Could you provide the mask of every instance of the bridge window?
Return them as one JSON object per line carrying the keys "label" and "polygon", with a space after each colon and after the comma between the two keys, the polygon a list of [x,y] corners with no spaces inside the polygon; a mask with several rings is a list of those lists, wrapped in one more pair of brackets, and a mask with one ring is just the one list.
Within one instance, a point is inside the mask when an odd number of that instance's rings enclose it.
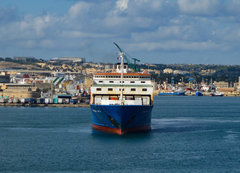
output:
{"label": "bridge window", "polygon": [[130,81],[130,83],[135,83],[135,81]]}
{"label": "bridge window", "polygon": [[103,81],[99,81],[99,83],[103,83]]}
{"label": "bridge window", "polygon": [[101,88],[96,88],[96,91],[101,91]]}
{"label": "bridge window", "polygon": [[136,88],[131,88],[131,91],[136,91]]}
{"label": "bridge window", "polygon": [[143,88],[142,91],[147,91],[147,88]]}
{"label": "bridge window", "polygon": [[114,83],[114,81],[109,81],[109,83]]}
{"label": "bridge window", "polygon": [[141,81],[141,83],[145,83],[145,81]]}
{"label": "bridge window", "polygon": [[108,91],[113,91],[113,88],[108,88]]}

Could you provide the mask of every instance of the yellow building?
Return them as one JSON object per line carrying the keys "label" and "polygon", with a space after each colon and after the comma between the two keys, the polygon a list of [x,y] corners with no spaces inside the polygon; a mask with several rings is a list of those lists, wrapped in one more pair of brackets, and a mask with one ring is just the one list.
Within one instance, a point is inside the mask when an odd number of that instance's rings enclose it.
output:
{"label": "yellow building", "polygon": [[0,96],[14,98],[36,98],[40,97],[40,90],[36,87],[30,84],[22,84],[9,83],[5,84],[0,84],[1,91],[0,92]]}
{"label": "yellow building", "polygon": [[229,87],[229,83],[224,81],[218,81],[220,82],[214,81],[214,83],[213,83],[216,88],[228,88]]}
{"label": "yellow building", "polygon": [[86,76],[85,79],[84,85],[84,89],[91,89],[89,88],[93,85],[93,81],[92,77]]}
{"label": "yellow building", "polygon": [[173,73],[173,70],[169,68],[167,68],[163,70],[163,74],[164,73],[170,74]]}

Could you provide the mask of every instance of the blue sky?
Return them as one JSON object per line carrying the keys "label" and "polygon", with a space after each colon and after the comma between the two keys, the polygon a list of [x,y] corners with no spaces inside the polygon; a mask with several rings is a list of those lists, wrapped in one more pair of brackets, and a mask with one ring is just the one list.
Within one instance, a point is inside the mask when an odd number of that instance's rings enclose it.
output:
{"label": "blue sky", "polygon": [[0,57],[27,56],[34,56],[38,58],[48,59],[53,57],[72,56],[78,56],[86,58],[87,61],[106,62],[115,62],[118,50],[114,47],[113,42],[117,42],[128,54],[139,59],[143,62],[154,63],[219,64],[240,64],[240,0],[97,0],[93,1],[65,0],[0,0]]}

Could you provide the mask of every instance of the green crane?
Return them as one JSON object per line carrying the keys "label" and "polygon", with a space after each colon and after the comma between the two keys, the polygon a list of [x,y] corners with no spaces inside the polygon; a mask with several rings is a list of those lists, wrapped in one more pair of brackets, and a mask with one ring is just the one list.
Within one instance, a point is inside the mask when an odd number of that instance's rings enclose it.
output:
{"label": "green crane", "polygon": [[134,61],[133,62],[132,64],[130,60],[126,55],[126,53],[118,46],[119,45],[114,42],[114,44],[119,50],[121,54],[122,52],[125,61],[128,63],[129,67],[133,69],[135,72],[139,72],[140,70],[137,66],[137,62],[140,62],[140,60],[135,58],[130,58]]}

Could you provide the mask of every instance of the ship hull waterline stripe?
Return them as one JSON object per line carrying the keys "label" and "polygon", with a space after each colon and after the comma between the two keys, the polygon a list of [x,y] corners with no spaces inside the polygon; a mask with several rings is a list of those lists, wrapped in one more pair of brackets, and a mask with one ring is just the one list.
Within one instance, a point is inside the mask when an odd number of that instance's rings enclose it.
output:
{"label": "ship hull waterline stripe", "polygon": [[112,133],[120,135],[125,135],[123,134],[129,133],[140,132],[149,131],[151,130],[151,126],[138,127],[134,128],[124,129],[116,128],[106,127],[94,124],[92,124],[92,128],[95,130],[96,130],[108,133]]}

